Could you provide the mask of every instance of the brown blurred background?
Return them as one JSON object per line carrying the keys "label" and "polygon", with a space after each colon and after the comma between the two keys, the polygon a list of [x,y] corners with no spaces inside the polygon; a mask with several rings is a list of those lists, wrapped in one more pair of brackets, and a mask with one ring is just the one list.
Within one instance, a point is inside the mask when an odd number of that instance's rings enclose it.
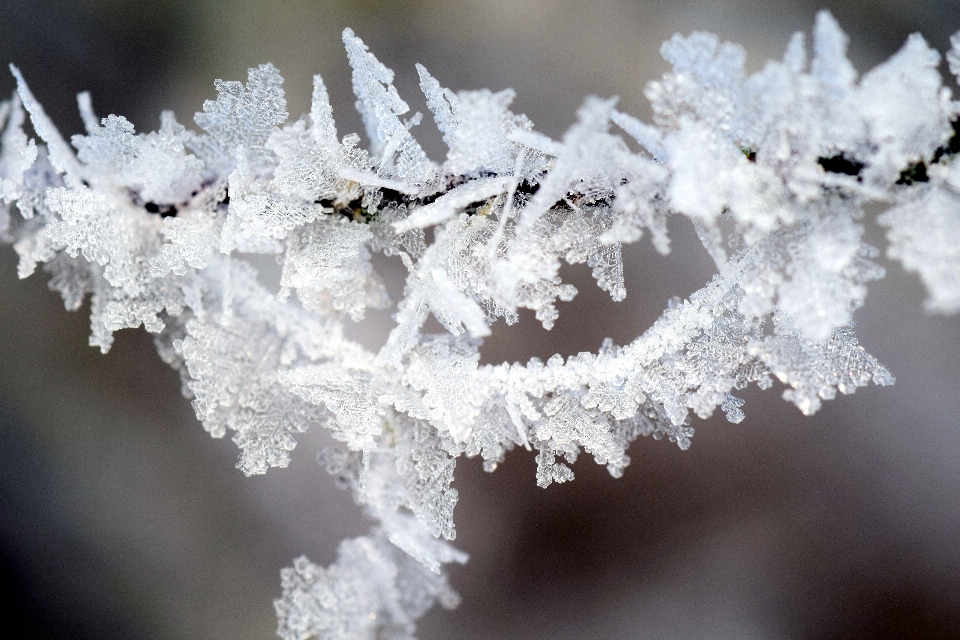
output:
{"label": "brown blurred background", "polygon": [[[465,600],[458,610],[429,612],[420,625],[420,638],[960,638],[960,318],[924,315],[919,279],[884,259],[888,271],[857,315],[860,341],[898,376],[894,388],[867,388],[832,402],[809,420],[771,392],[747,391],[747,419],[737,426],[716,418],[698,424],[691,451],[643,438],[629,450],[634,462],[617,481],[584,454],[568,485],[536,488],[532,455],[515,451],[493,475],[484,474],[477,460],[461,460],[456,472],[458,545],[472,556],[451,578]],[[236,447],[207,437],[143,330],[121,331],[110,355],[87,347],[87,312],[67,313],[40,274],[18,282],[12,249],[0,249],[0,597],[5,629],[21,625],[24,638],[254,639],[275,637],[272,598],[279,596],[279,570],[302,552],[323,565],[333,561],[338,541],[368,528],[358,509],[313,462],[324,434],[302,436],[290,468],[247,480],[235,469]],[[515,111],[526,113],[548,136],[561,136],[585,94],[620,95],[624,110],[649,119],[641,87],[667,70],[657,50],[676,31],[708,30],[747,47],[749,71],[781,53],[793,31],[810,31],[816,9],[828,6],[851,37],[851,58],[862,72],[894,53],[910,32],[919,31],[941,52],[960,25],[960,3],[952,0],[646,2],[490,0],[468,2],[159,0],[137,4],[116,0],[0,0],[0,61],[17,63],[63,134],[81,131],[73,96],[90,89],[98,114],[123,113],[141,130],[155,129],[161,108],[171,108],[188,127],[204,99],[214,98],[213,79],[245,79],[247,68],[269,60],[280,67],[293,117],[308,109],[312,73],[324,74],[340,132],[361,131],[339,33],[350,25],[397,75],[396,86],[413,110],[426,112],[413,64],[420,61],[450,89],[515,87]],[[675,220],[673,254],[661,258],[645,240],[627,251],[628,299],[616,305],[591,283],[585,266],[565,270],[581,291],[549,334],[538,329],[528,315],[514,328],[498,327],[482,351],[486,362],[596,350],[605,335],[625,344],[653,322],[672,295],[687,296],[711,277],[710,262],[682,220]],[[429,117],[415,132],[434,159],[442,160],[442,141]],[[351,330],[374,346],[385,337],[386,312]],[[882,248],[883,233],[868,219],[868,239]],[[13,90],[12,78],[0,79],[0,92]]]}

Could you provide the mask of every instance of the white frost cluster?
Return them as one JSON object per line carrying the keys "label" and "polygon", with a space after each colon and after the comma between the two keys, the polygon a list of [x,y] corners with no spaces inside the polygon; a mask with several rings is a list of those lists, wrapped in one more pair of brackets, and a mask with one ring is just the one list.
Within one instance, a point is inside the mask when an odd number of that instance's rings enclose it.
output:
{"label": "white frost cluster", "polygon": [[[19,252],[21,278],[41,265],[71,310],[91,294],[91,344],[108,351],[114,330],[142,325],[155,335],[159,354],[178,371],[202,425],[216,438],[231,432],[246,475],[288,465],[297,434],[319,423],[343,444],[320,458],[377,523],[370,535],[343,542],[337,562],[325,570],[302,558],[283,572],[283,596],[276,603],[282,638],[412,638],[415,620],[434,603],[456,605],[441,565],[467,559],[452,546],[457,491],[451,487],[457,456],[481,456],[490,472],[516,446],[537,450],[536,482],[543,487],[574,478],[569,466],[584,450],[617,477],[629,462],[626,449],[641,434],[690,446],[692,415],[706,419],[719,407],[732,423],[744,420],[743,401],[734,393],[753,383],[766,390],[779,378],[785,398],[810,415],[825,401],[869,383],[892,384],[893,376],[856,343],[851,314],[864,303],[868,283],[885,274],[862,237],[867,203],[887,208],[876,220],[888,229],[887,255],[921,276],[932,312],[960,311],[960,109],[936,71],[941,56],[915,34],[893,58],[860,78],[845,56],[847,40],[829,13],[817,17],[809,56],[802,33],[792,38],[784,57],[747,76],[742,48],[702,33],[672,38],[661,50],[674,69],[645,89],[655,111],[652,125],[617,110],[615,99],[587,98],[562,141],[536,133],[527,117],[509,111],[513,90],[452,92],[418,64],[422,91],[449,151],[442,165],[429,159],[411,132],[420,121],[392,86],[393,75],[348,28],[343,37],[370,149],[354,134],[338,137],[323,80],[316,76],[311,113],[289,123],[279,72],[270,64],[251,69],[247,83],[217,81],[218,99],[206,102],[192,132],[164,112],[158,132],[140,134],[120,115],[97,119],[88,94],[78,96],[86,133],[65,141],[14,68],[18,91],[0,106],[0,236]],[[621,245],[649,236],[657,250],[668,253],[667,217],[689,216],[718,269],[713,280],[686,300],[674,299],[652,327],[626,346],[605,342],[598,352],[481,367],[479,349],[495,321],[516,322],[524,307],[549,329],[559,314],[555,303],[578,293],[558,276],[562,261],[587,264],[614,301],[625,297]],[[391,303],[370,258],[376,252],[400,257],[409,274],[390,338],[377,354],[343,337],[343,323]],[[272,254],[282,267],[279,293],[265,290],[246,254]],[[960,73],[960,33],[947,57],[952,74]],[[441,336],[422,333],[430,314],[447,330]],[[39,141],[24,133],[25,110]]]}

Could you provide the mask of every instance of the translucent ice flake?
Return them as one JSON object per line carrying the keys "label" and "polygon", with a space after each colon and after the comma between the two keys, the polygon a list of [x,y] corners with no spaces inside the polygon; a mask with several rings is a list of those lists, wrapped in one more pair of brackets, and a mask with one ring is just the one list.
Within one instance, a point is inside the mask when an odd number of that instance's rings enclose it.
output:
{"label": "translucent ice flake", "polygon": [[[890,243],[887,252],[890,257],[899,261],[909,270],[918,272],[929,294],[925,304],[927,310],[942,313],[955,313],[960,310],[960,196],[952,189],[934,187],[926,191],[920,198],[904,202],[884,213],[877,220],[888,229],[887,236]],[[952,166],[952,173],[960,175],[960,167]]]}
{"label": "translucent ice flake", "polygon": [[391,422],[396,442],[395,469],[405,493],[401,496],[403,504],[417,516],[434,538],[441,537],[452,541],[455,537],[453,511],[458,499],[458,491],[451,486],[456,462],[450,452],[452,448],[443,433],[439,433],[427,423],[398,414],[394,416]]}
{"label": "translucent ice flake", "polygon": [[[508,108],[516,94],[509,89],[494,93],[488,90],[452,92],[441,87],[422,65],[417,65],[423,91],[429,107],[449,149],[443,168],[448,175],[459,176],[501,175],[514,173],[518,154],[524,146],[517,136],[530,131],[533,125],[525,116],[511,113]],[[521,179],[532,179],[547,167],[542,154],[528,151],[521,167]]]}
{"label": "translucent ice flake", "polygon": [[547,330],[551,328],[558,314],[554,305],[555,300],[571,300],[576,291],[573,287],[560,285],[558,274],[560,256],[573,263],[586,261],[592,266],[599,285],[609,291],[615,301],[625,296],[619,245],[614,238],[600,239],[612,227],[614,216],[609,214],[609,206],[618,188],[628,180],[620,163],[630,155],[623,140],[608,133],[612,108],[615,101],[589,98],[577,113],[581,121],[566,134],[553,166],[535,194],[517,214],[517,221],[505,260],[496,261],[493,266],[494,277],[490,295],[500,307],[514,313],[518,307],[531,308]]}
{"label": "translucent ice flake", "polygon": [[430,421],[441,433],[448,432],[456,442],[463,442],[470,434],[474,423],[490,399],[488,391],[477,371],[479,357],[477,341],[436,338],[427,341],[408,355],[408,366],[402,382],[411,388],[424,392],[423,401]]}
{"label": "translucent ice flake", "polygon": [[856,154],[869,164],[863,178],[883,184],[894,182],[905,167],[931,157],[935,149],[944,143],[951,134],[949,119],[953,116],[949,91],[943,89],[937,68],[941,56],[928,46],[920,34],[912,34],[897,54],[865,75],[860,83],[858,99],[871,142],[870,152]]}
{"label": "translucent ice flake", "polygon": [[729,43],[721,43],[714,34],[695,33],[688,37],[677,35],[662,45],[661,54],[675,68],[660,81],[649,83],[645,92],[653,107],[656,123],[672,129],[686,115],[721,130],[728,121],[739,99],[739,86],[744,74],[743,69],[745,53],[741,46]]}
{"label": "translucent ice flake", "polygon": [[315,407],[281,391],[278,380],[276,343],[283,339],[276,334],[270,341],[259,340],[268,350],[264,352],[244,352],[237,348],[251,334],[254,327],[236,320],[228,326],[191,320],[186,325],[187,335],[173,344],[186,365],[185,385],[194,397],[193,405],[206,430],[216,437],[222,437],[229,430],[235,432],[233,440],[242,449],[238,467],[247,475],[262,474],[271,466],[286,467],[290,460],[289,452],[296,446],[292,435],[303,431],[312,423],[325,422],[324,414]]}
{"label": "translucent ice flake", "polygon": [[47,224],[47,232],[53,244],[62,248],[73,257],[82,254],[87,261],[95,262],[104,267],[104,276],[112,286],[122,289],[129,295],[138,295],[146,286],[144,271],[148,271],[148,258],[157,248],[161,219],[133,206],[126,198],[110,193],[105,193],[83,187],[73,190],[57,188],[48,191],[45,205],[60,218]]}
{"label": "translucent ice flake", "polygon": [[[409,272],[403,299],[398,306],[397,323],[377,359],[382,363],[396,363],[420,338],[420,329],[430,313],[455,337],[465,332],[476,338],[489,335],[488,316],[474,297],[488,295],[486,287],[486,263],[482,249],[482,241],[489,238],[494,230],[485,216],[468,217],[465,213],[456,220],[435,232],[435,241],[415,265],[405,253],[402,258]],[[487,309],[498,309],[490,303]]]}
{"label": "translucent ice flake", "polygon": [[950,39],[951,47],[950,51],[946,54],[949,69],[952,74],[960,79],[960,32],[955,32]]}
{"label": "translucent ice flake", "polygon": [[793,402],[804,415],[813,415],[821,406],[823,400],[834,399],[837,390],[845,394],[853,393],[856,389],[871,382],[881,385],[894,384],[895,378],[859,345],[850,325],[837,329],[826,342],[814,342],[803,339],[790,319],[779,314],[776,334],[750,344],[750,353],[759,357],[776,377],[793,388],[783,392],[784,399]]}
{"label": "translucent ice flake", "polygon": [[[105,270],[101,270],[97,264],[90,265],[88,272],[78,269],[76,264],[67,264],[53,259],[44,267],[55,275],[50,284],[56,284],[60,290],[66,304],[70,304],[78,292],[88,288],[92,292],[91,303],[91,335],[89,345],[99,347],[105,354],[113,343],[113,332],[125,328],[136,328],[142,324],[149,333],[161,333],[167,326],[167,318],[180,315],[184,308],[184,299],[180,283],[168,280],[147,282],[136,294],[131,294],[111,284],[104,276]],[[82,278],[78,282],[72,278],[78,275]]]}
{"label": "translucent ice flake", "polygon": [[821,221],[793,250],[795,257],[786,269],[790,279],[779,286],[779,308],[793,319],[804,335],[816,342],[826,341],[835,329],[850,322],[853,311],[863,305],[867,292],[865,283],[883,277],[885,271],[870,260],[878,255],[877,250],[860,242],[862,228],[844,216]]}
{"label": "translucent ice flake", "polygon": [[574,475],[572,471],[565,463],[556,463],[556,453],[548,447],[541,448],[536,458],[537,465],[536,476],[538,486],[545,488],[554,483],[563,483],[574,479]]}
{"label": "translucent ice flake", "polygon": [[309,202],[342,200],[349,201],[350,184],[340,174],[343,170],[370,171],[371,162],[366,152],[355,147],[360,139],[353,133],[339,142],[326,89],[319,74],[314,79],[314,90],[309,122],[302,119],[273,132],[266,146],[275,153],[278,160],[271,185],[272,190],[287,197],[297,197]]}
{"label": "translucent ice flake", "polygon": [[77,311],[83,303],[87,294],[93,291],[96,274],[92,266],[84,260],[77,258],[72,258],[64,253],[57,253],[54,257],[46,262],[43,269],[52,274],[48,286],[61,294],[66,309],[70,311]]}
{"label": "translucent ice flake", "polygon": [[325,219],[313,225],[306,226],[287,239],[284,264],[280,282],[282,299],[291,290],[295,290],[305,308],[346,315],[355,320],[361,319],[367,307],[381,308],[389,304],[389,299],[369,261],[370,255],[364,243],[373,236],[367,226],[340,220]]}
{"label": "translucent ice flake", "polygon": [[[534,439],[543,456],[545,451],[551,451],[557,454],[562,453],[570,463],[575,460],[580,447],[592,454],[598,464],[623,467],[624,450],[614,439],[608,422],[597,412],[584,409],[577,399],[565,395],[552,399],[545,404],[543,410],[544,417],[534,432]],[[564,474],[557,475],[555,465],[547,465],[552,471],[544,479],[561,482]],[[540,483],[540,474],[538,470],[538,484],[545,485]]]}
{"label": "translucent ice flake", "polygon": [[87,180],[96,187],[100,185],[132,191],[135,200],[143,204],[177,204],[187,200],[201,187],[204,165],[197,157],[184,151],[185,129],[176,122],[171,112],[162,112],[160,131],[142,135],[135,135],[134,128],[124,117],[112,115],[103,119],[102,124],[93,127],[87,136],[74,136],[72,142],[78,150],[78,159],[87,166]]}
{"label": "translucent ice flake", "polygon": [[857,77],[857,73],[845,55],[849,39],[829,12],[821,11],[817,14],[813,35],[813,47],[814,55],[811,66],[811,73],[818,83],[827,93],[829,97],[844,97],[845,93],[850,90]]}
{"label": "translucent ice flake", "polygon": [[17,81],[17,90],[23,106],[30,115],[33,127],[37,134],[46,144],[51,165],[57,172],[62,174],[65,181],[69,187],[75,188],[81,185],[84,173],[71,149],[60,133],[31,92],[18,68],[11,64],[10,69]]}
{"label": "translucent ice flake", "polygon": [[233,440],[242,450],[238,467],[248,475],[263,473],[271,466],[286,466],[295,443],[293,436],[315,423],[327,424],[332,418],[326,411],[289,393],[283,384],[282,369],[289,366],[352,357],[355,349],[343,341],[338,327],[312,319],[297,308],[278,304],[257,284],[252,269],[239,262],[220,259],[212,265],[210,275],[222,278],[229,273],[230,301],[229,312],[216,302],[205,309],[198,299],[209,298],[211,281],[200,284],[206,291],[197,294],[184,291],[184,298],[196,315],[185,323],[182,334],[172,340],[172,365],[181,367],[185,389],[193,398],[193,406],[205,429],[215,437],[221,437],[229,431],[234,432]]}
{"label": "translucent ice flake", "polygon": [[368,371],[345,369],[339,364],[322,364],[303,367],[280,373],[278,380],[286,388],[312,404],[324,404],[335,417],[333,436],[347,443],[354,450],[373,447],[375,437],[382,432],[386,407],[380,403],[374,394],[374,374]]}
{"label": "translucent ice flake", "polygon": [[727,393],[725,401],[721,406],[721,408],[726,415],[728,421],[735,424],[738,424],[744,420],[745,414],[741,408],[744,404],[744,400]]}
{"label": "translucent ice flake", "polygon": [[[16,203],[24,193],[24,174],[37,160],[38,150],[34,141],[27,138],[22,129],[25,118],[23,107],[18,95],[15,92],[10,101],[0,102],[0,127],[5,126],[0,142],[0,203],[0,237],[4,236],[9,224],[6,217],[8,204]],[[20,210],[25,210],[28,216],[33,212],[27,205]]]}
{"label": "translucent ice flake", "polygon": [[209,257],[217,250],[219,243],[217,218],[199,209],[187,209],[177,216],[164,219],[161,233],[168,242],[160,246],[158,255],[150,259],[150,271],[152,276],[161,277],[171,272],[179,276],[187,275],[187,266],[201,270],[207,266]]}
{"label": "translucent ice flake", "polygon": [[437,126],[443,137],[444,142],[452,149],[460,137],[458,133],[460,102],[457,96],[451,91],[442,87],[439,83],[426,69],[423,65],[417,63],[416,68],[420,78],[420,86],[426,98],[428,107],[434,115]]}
{"label": "translucent ice flake", "polygon": [[436,168],[410,133],[407,124],[400,121],[399,116],[409,111],[408,105],[400,98],[392,84],[393,72],[379,62],[352,30],[348,28],[343,31],[343,39],[349,61],[353,71],[353,88],[358,100],[357,106],[361,113],[371,144],[371,151],[378,163],[378,174],[384,177],[397,179],[428,191],[437,174]]}
{"label": "translucent ice flake", "polygon": [[655,127],[644,123],[630,115],[615,110],[611,111],[611,120],[621,127],[649,152],[654,159],[661,163],[666,161],[668,155],[662,145],[662,139],[661,132]]}
{"label": "translucent ice flake", "polygon": [[294,566],[281,571],[282,597],[274,602],[278,617],[278,634],[285,640],[304,640],[317,637],[324,639],[365,640],[376,638],[390,638],[398,640],[413,640],[416,621],[437,601],[446,608],[453,608],[460,600],[444,577],[432,573],[397,549],[381,535],[374,534],[344,541],[340,545],[337,561],[328,568],[322,568],[302,556],[294,561]]}
{"label": "translucent ice flake", "polygon": [[337,146],[337,133],[327,90],[320,74],[313,76],[313,89],[310,114],[312,137],[323,147],[328,149]]}
{"label": "translucent ice flake", "polygon": [[602,100],[589,96],[578,111],[578,122],[564,135],[562,147],[551,170],[528,206],[520,216],[518,234],[522,236],[524,232],[543,212],[572,191],[587,203],[610,196],[623,177],[618,160],[629,153],[621,138],[609,134],[610,119],[616,99]]}
{"label": "translucent ice flake", "polygon": [[281,86],[283,81],[277,69],[271,63],[249,69],[246,87],[242,82],[217,80],[215,84],[218,92],[217,100],[204,102],[203,111],[196,114],[195,121],[208,134],[194,137],[188,144],[206,162],[208,167],[222,174],[229,172],[236,159],[237,147],[242,146],[248,156],[253,171],[258,174],[272,166],[272,159],[264,146],[273,131],[287,119],[286,101]]}
{"label": "translucent ice flake", "polygon": [[226,253],[235,250],[251,253],[280,253],[282,249],[281,241],[293,230],[317,219],[325,212],[319,202],[313,202],[272,192],[249,172],[249,166],[242,158],[228,180],[231,195],[227,216],[220,235],[220,251]]}

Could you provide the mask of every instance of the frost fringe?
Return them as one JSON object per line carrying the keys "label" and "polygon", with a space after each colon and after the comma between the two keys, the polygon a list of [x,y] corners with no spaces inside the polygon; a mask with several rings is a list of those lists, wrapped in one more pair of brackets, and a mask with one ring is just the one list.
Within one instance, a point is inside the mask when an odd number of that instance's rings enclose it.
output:
{"label": "frost fringe", "polygon": [[[743,49],[703,33],[673,37],[661,50],[674,69],[646,87],[655,119],[650,125],[616,109],[616,99],[587,98],[560,142],[535,132],[529,119],[508,110],[514,91],[449,91],[418,64],[422,90],[449,150],[443,165],[430,161],[410,132],[422,116],[400,119],[409,109],[391,84],[393,75],[348,28],[343,35],[370,150],[361,149],[356,133],[339,139],[322,79],[315,75],[312,111],[289,124],[279,72],[269,64],[250,70],[247,83],[216,81],[218,97],[194,117],[202,132],[188,131],[164,111],[159,131],[140,135],[121,115],[97,119],[88,94],[77,96],[87,134],[64,140],[13,66],[19,89],[0,109],[0,236],[18,251],[20,278],[42,265],[72,311],[91,293],[91,345],[109,350],[115,330],[142,325],[153,334],[161,357],[179,372],[199,419],[214,438],[230,432],[241,452],[238,467],[248,475],[288,465],[297,434],[319,423],[344,444],[319,459],[378,523],[370,535],[343,542],[337,562],[325,570],[302,557],[282,573],[283,596],[275,602],[282,638],[413,638],[415,620],[435,602],[456,606],[440,566],[467,558],[446,542],[455,538],[453,472],[457,456],[481,456],[490,472],[515,445],[537,449],[537,484],[572,480],[571,464],[584,449],[618,477],[629,462],[625,449],[641,434],[690,446],[691,414],[707,419],[719,406],[733,423],[744,419],[743,400],[732,394],[752,383],[767,390],[775,376],[789,388],[782,395],[808,416],[834,396],[867,384],[893,384],[893,376],[856,343],[851,314],[864,303],[868,282],[883,277],[876,250],[861,241],[866,203],[888,207],[877,220],[888,229],[888,255],[919,274],[928,291],[927,310],[955,314],[960,305],[960,109],[936,71],[940,56],[915,34],[893,58],[860,78],[845,57],[847,39],[828,12],[817,16],[809,64],[802,34],[795,34],[783,59],[745,76]],[[667,216],[689,216],[719,270],[711,282],[684,301],[674,300],[655,324],[630,344],[548,361],[480,366],[478,348],[494,321],[517,322],[519,308],[531,309],[548,330],[559,314],[554,303],[577,294],[558,277],[560,261],[589,264],[598,285],[619,301],[625,296],[620,246],[648,234],[660,253],[668,253]],[[341,323],[391,303],[369,258],[375,252],[400,256],[409,273],[390,338],[378,354],[344,338]],[[279,293],[260,287],[247,253],[275,254],[283,267]],[[952,74],[960,75],[960,32],[946,57]],[[448,331],[442,335],[421,334],[429,313]],[[41,143],[24,134],[25,108]],[[614,127],[627,133],[643,150],[633,153]]]}

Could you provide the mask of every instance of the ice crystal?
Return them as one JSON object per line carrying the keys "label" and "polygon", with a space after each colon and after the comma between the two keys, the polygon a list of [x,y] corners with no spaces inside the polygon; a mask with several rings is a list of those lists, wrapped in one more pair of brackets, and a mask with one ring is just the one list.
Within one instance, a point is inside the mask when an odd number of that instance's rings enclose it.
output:
{"label": "ice crystal", "polygon": [[[288,464],[298,434],[319,423],[341,443],[319,459],[377,523],[370,535],[343,542],[337,562],[324,569],[302,557],[282,573],[283,596],[276,604],[282,638],[411,638],[416,619],[436,601],[453,607],[457,600],[441,573],[442,565],[467,559],[447,542],[455,539],[453,474],[458,456],[480,456],[492,472],[514,446],[537,450],[535,480],[541,487],[574,479],[570,466],[584,451],[618,477],[629,463],[627,449],[638,436],[665,438],[687,449],[697,420],[721,410],[733,424],[745,420],[745,401],[734,393],[752,384],[767,390],[779,378],[784,398],[809,415],[834,396],[868,384],[892,384],[893,376],[857,343],[852,320],[873,281],[884,276],[878,249],[863,243],[864,221],[880,204],[890,257],[921,276],[932,312],[960,311],[960,110],[936,72],[940,57],[916,34],[888,61],[859,78],[845,54],[848,39],[826,11],[814,26],[811,60],[802,33],[792,38],[783,57],[750,76],[742,49],[708,34],[675,35],[661,50],[674,69],[646,87],[655,117],[651,125],[616,109],[616,99],[587,98],[560,141],[538,134],[527,117],[509,111],[514,91],[451,91],[418,64],[421,88],[448,150],[442,164],[429,160],[411,131],[420,121],[392,86],[393,74],[349,28],[342,34],[370,149],[354,133],[339,137],[323,80],[316,75],[310,114],[289,123],[280,74],[271,64],[250,70],[247,83],[216,81],[217,100],[205,102],[194,133],[164,112],[157,133],[138,133],[123,116],[96,117],[89,94],[77,97],[86,133],[65,141],[14,67],[18,91],[0,106],[0,234],[20,255],[21,278],[42,266],[70,310],[91,294],[91,344],[109,350],[115,330],[142,325],[155,336],[158,352],[180,375],[202,426],[216,438],[231,432],[246,475]],[[606,341],[597,353],[481,366],[478,349],[494,322],[515,323],[526,308],[548,329],[577,290],[560,278],[561,263],[587,263],[598,285],[616,301],[626,296],[621,246],[648,237],[659,252],[669,252],[668,216],[687,215],[717,267],[716,276],[686,300],[673,299],[655,324],[626,346]],[[377,354],[343,337],[343,322],[391,304],[371,256],[399,256],[408,273],[391,334]],[[248,253],[272,254],[281,265],[279,292],[261,287]],[[951,73],[960,74],[959,33],[946,57]],[[439,336],[423,332],[431,314],[446,331]],[[26,111],[38,140],[25,133]],[[642,148],[633,152],[623,132]]]}

